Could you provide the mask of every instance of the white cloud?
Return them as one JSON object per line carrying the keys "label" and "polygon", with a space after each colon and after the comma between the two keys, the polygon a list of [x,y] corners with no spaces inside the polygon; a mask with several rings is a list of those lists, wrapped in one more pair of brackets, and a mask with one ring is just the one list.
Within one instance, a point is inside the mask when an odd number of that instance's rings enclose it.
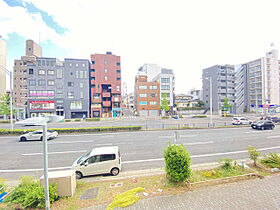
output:
{"label": "white cloud", "polygon": [[[217,64],[236,64],[248,61],[263,56],[270,42],[279,43],[280,31],[278,24],[280,17],[278,0],[261,1],[255,0],[237,0],[233,1],[217,0],[199,0],[195,1],[181,0],[99,0],[73,0],[69,1],[63,0],[29,0],[40,9],[48,12],[58,24],[69,29],[62,37],[58,35],[44,24],[37,15],[34,22],[22,9],[19,14],[14,13],[15,23],[19,25],[23,22],[21,18],[26,19],[31,25],[28,29],[33,25],[41,27],[43,39],[50,39],[55,43],[71,52],[72,57],[81,58],[89,58],[90,53],[103,53],[110,51],[121,56],[123,81],[127,82],[129,91],[133,91],[134,77],[138,68],[145,63],[155,63],[163,67],[174,69],[176,76],[176,92],[184,93],[192,87],[200,88],[201,69]],[[26,37],[34,37],[37,41],[37,36],[34,32],[20,28]],[[11,12],[19,9],[10,7]],[[14,26],[9,30],[15,30]],[[12,18],[13,15],[6,16]]]}

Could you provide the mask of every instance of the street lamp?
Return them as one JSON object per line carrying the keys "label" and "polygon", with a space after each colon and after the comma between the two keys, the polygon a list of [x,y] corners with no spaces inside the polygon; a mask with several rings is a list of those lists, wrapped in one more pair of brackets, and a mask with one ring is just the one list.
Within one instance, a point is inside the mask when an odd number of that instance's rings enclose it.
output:
{"label": "street lamp", "polygon": [[10,77],[10,124],[11,128],[9,129],[13,130],[13,104],[12,106],[13,101],[13,97],[12,84],[13,76],[12,72],[8,70],[2,66],[0,66],[0,69],[6,72],[6,75],[7,73]]}
{"label": "street lamp", "polygon": [[210,78],[202,78],[208,80],[210,84],[210,89],[209,87],[210,91],[210,95],[209,93],[210,101],[210,126],[212,126],[212,111],[213,107],[211,106],[213,106],[212,101],[212,77],[208,77]]}
{"label": "street lamp", "polygon": [[58,122],[65,118],[62,116],[48,116],[46,117],[28,118],[28,119],[17,122],[15,123],[17,124],[25,126],[25,125],[38,126],[42,126],[43,128],[43,154],[44,172],[44,176],[45,194],[45,206],[47,210],[50,210],[49,190],[48,177],[48,164],[47,145],[47,123],[50,122]]}

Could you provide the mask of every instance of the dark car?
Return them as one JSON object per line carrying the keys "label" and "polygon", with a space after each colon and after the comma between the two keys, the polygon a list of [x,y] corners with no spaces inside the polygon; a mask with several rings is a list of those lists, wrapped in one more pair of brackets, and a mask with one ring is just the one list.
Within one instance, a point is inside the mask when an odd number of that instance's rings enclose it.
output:
{"label": "dark car", "polygon": [[280,118],[276,117],[271,117],[270,120],[275,123],[279,123],[280,122]]}
{"label": "dark car", "polygon": [[269,120],[261,120],[256,122],[255,122],[251,124],[251,127],[254,129],[264,130],[267,129],[272,129],[270,130],[274,129],[275,126],[273,122]]}

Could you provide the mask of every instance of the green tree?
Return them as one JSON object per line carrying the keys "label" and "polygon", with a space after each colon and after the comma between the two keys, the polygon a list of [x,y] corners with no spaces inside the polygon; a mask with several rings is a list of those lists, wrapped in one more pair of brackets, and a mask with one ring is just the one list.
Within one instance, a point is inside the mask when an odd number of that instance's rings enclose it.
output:
{"label": "green tree", "polygon": [[162,96],[161,104],[160,108],[165,110],[165,112],[168,112],[170,109],[167,97],[166,93],[163,93],[163,98]]}
{"label": "green tree", "polygon": [[228,98],[224,98],[224,101],[222,111],[228,111],[232,106],[233,105],[229,104],[229,99]]}
{"label": "green tree", "polygon": [[[0,97],[0,115],[3,115],[10,116],[10,98],[9,94],[5,93],[3,94],[1,94]],[[17,115],[16,114],[15,110],[13,108],[13,116]]]}
{"label": "green tree", "polygon": [[177,144],[171,145],[169,141],[169,145],[164,150],[165,167],[167,179],[172,182],[178,183],[179,182],[183,182],[188,178],[191,176],[191,167],[190,169],[191,162],[191,158],[189,153],[183,145],[175,145]]}
{"label": "green tree", "polygon": [[257,164],[257,160],[260,155],[260,151],[259,153],[256,148],[251,146],[249,146],[248,149],[249,158],[254,161],[254,165],[256,166]]}
{"label": "green tree", "polygon": [[204,107],[204,102],[201,100],[199,100],[198,103],[198,107]]}

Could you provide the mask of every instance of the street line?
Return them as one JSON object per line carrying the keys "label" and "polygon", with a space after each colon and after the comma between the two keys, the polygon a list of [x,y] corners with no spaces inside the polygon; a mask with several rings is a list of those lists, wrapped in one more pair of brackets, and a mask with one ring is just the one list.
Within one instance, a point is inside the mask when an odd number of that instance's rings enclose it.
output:
{"label": "street line", "polygon": [[[48,143],[48,145],[55,144],[65,144],[80,143],[93,143],[97,141],[95,140],[89,140],[87,141],[62,141],[52,142]],[[105,144],[94,144],[94,146],[109,146],[113,145],[112,143],[109,143]]]}
{"label": "street line", "polygon": [[0,137],[1,138],[5,138],[3,139],[10,138],[18,138],[18,136],[7,136],[3,137]]}
{"label": "street line", "polygon": [[[49,152],[48,155],[53,154],[58,154],[73,153],[78,153],[87,152],[87,150],[80,150],[78,151],[69,151],[55,152]],[[44,153],[32,153],[28,154],[20,154],[23,156],[30,156],[41,155]]]}
{"label": "street line", "polygon": [[272,136],[266,137],[268,139],[276,138],[280,138],[280,135],[276,136]]}
{"label": "street line", "polygon": [[199,142],[187,143],[183,143],[183,145],[190,146],[194,145],[198,145],[211,144],[215,142],[212,141],[208,141],[206,142]]}
{"label": "street line", "polygon": [[[31,172],[42,171],[45,169],[41,168],[39,169],[22,169],[16,170],[18,169],[12,170],[14,169],[10,170],[0,170],[0,173],[4,173],[19,172]],[[48,171],[56,170],[60,170],[71,169],[72,167],[70,166],[68,167],[62,167],[52,168],[48,168]]]}
{"label": "street line", "polygon": [[182,137],[196,137],[198,135],[180,135],[179,133],[179,138]]}

